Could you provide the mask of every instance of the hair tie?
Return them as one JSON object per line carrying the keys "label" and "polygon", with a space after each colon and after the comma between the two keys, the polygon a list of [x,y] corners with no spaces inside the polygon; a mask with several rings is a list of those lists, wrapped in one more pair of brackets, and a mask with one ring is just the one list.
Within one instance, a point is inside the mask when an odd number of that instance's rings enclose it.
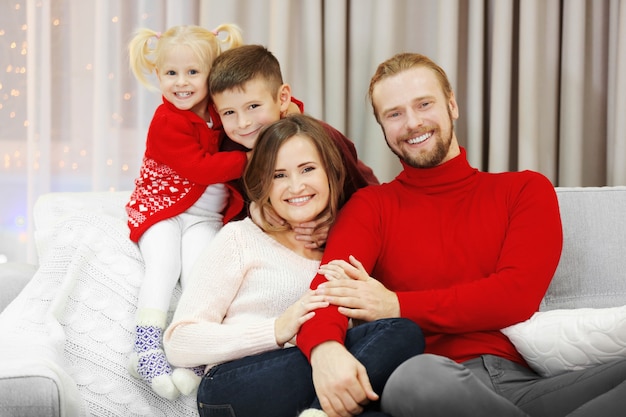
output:
{"label": "hair tie", "polygon": [[161,32],[156,32],[154,36],[155,36],[157,40],[161,37]]}
{"label": "hair tie", "polygon": [[214,30],[210,32],[212,33],[216,36],[218,36],[219,32],[219,30],[217,29]]}

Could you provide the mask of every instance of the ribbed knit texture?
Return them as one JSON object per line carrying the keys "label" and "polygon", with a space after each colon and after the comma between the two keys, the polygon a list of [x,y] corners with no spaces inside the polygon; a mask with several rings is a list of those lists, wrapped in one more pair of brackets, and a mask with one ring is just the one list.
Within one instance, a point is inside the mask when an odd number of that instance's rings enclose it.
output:
{"label": "ribbed knit texture", "polygon": [[171,365],[189,367],[204,364],[209,366],[250,355],[281,348],[275,342],[274,320],[306,292],[320,262],[307,259],[286,248],[264,233],[249,219],[226,224],[200,257],[182,295],[174,317],[164,336],[164,347]]}

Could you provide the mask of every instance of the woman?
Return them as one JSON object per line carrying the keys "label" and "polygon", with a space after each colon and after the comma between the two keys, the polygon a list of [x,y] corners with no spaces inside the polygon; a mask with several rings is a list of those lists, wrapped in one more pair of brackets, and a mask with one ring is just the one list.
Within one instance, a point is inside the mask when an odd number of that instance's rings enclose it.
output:
{"label": "woman", "polygon": [[[197,262],[189,283],[184,290],[171,324],[165,332],[164,345],[169,361],[176,366],[189,367],[208,364],[198,391],[198,408],[201,416],[293,416],[301,410],[312,407],[302,415],[324,415],[315,396],[309,362],[296,346],[296,335],[301,325],[315,314],[314,309],[327,306],[322,297],[314,295],[309,288],[310,281],[319,268],[322,251],[295,239],[295,233],[291,225],[326,218],[318,227],[323,227],[333,222],[342,202],[341,191],[345,174],[339,151],[318,122],[306,115],[291,115],[268,126],[260,135],[244,175],[244,182],[249,198],[261,208],[261,227],[249,219],[227,224],[206,249]],[[401,362],[423,351],[423,337],[418,326],[408,320],[391,319],[358,326],[348,331],[345,343],[367,370],[374,391],[380,393],[389,375]],[[264,216],[273,212],[287,221],[284,226],[274,227]],[[376,402],[367,406],[364,415],[379,415]]]}

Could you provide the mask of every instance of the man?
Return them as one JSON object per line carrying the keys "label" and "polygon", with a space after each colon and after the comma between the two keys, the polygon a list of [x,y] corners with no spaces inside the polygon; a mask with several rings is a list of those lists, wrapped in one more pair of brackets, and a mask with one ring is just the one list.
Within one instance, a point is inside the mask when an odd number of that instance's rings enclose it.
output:
{"label": "man", "polygon": [[368,321],[388,317],[407,317],[418,323],[426,336],[426,353],[408,360],[397,369],[387,383],[382,398],[383,410],[395,417],[422,416],[607,416],[616,414],[626,387],[626,361],[543,379],[531,370],[500,329],[527,319],[536,312],[558,264],[562,246],[562,232],[556,192],[549,180],[539,173],[529,171],[497,174],[481,172],[471,167],[452,127],[460,112],[445,72],[426,56],[406,53],[397,55],[380,64],[371,81],[369,94],[376,119],[381,126],[388,146],[400,159],[404,169],[391,183],[366,188],[356,193],[343,208],[329,236],[320,272],[310,285],[333,305],[316,311],[316,316],[304,324],[298,336],[298,345],[311,362],[316,390],[325,411],[330,417],[357,415],[372,398],[361,366],[340,344],[349,318]]}

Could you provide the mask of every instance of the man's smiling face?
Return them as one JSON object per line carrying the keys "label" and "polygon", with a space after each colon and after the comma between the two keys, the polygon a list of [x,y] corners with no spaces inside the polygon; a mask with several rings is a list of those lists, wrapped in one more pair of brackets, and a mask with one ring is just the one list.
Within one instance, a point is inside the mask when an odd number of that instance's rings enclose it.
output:
{"label": "man's smiling face", "polygon": [[423,67],[415,67],[379,81],[372,91],[372,99],[388,145],[393,152],[409,165],[418,168],[427,168],[441,164],[457,155],[457,146],[450,146],[456,142],[452,122],[458,118],[458,110],[454,95],[447,99],[439,82],[435,75],[430,69]]}

